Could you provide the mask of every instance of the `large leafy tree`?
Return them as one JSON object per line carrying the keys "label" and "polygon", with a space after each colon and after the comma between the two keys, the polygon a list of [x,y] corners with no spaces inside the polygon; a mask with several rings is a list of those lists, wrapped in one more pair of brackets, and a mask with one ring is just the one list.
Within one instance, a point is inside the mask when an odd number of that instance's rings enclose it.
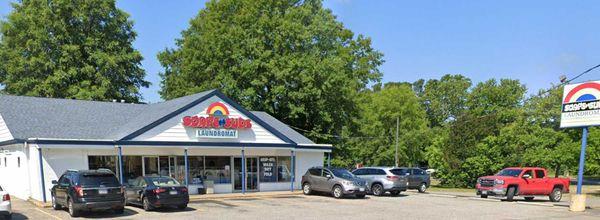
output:
{"label": "large leafy tree", "polygon": [[132,30],[133,23],[125,12],[116,8],[114,0],[23,0],[18,3],[12,3],[13,9],[6,20],[0,22],[1,39],[0,44],[0,83],[4,85],[3,92],[11,94],[34,96],[100,100],[123,99],[133,103],[141,98],[139,89],[150,84],[144,80],[145,73],[141,66],[142,55],[131,46],[137,34]]}
{"label": "large leafy tree", "polygon": [[[445,75],[440,79],[432,79],[427,81],[423,89],[422,99],[427,108],[427,112],[431,127],[443,125],[454,120],[466,110],[466,103],[470,88],[472,83],[470,79],[461,75]],[[418,81],[414,84],[422,84],[422,81]]]}
{"label": "large leafy tree", "polygon": [[293,126],[312,131],[305,133],[314,138],[322,138],[316,133],[340,134],[344,126],[357,112],[355,97],[370,83],[379,81],[381,77],[378,67],[382,62],[382,54],[372,48],[370,39],[362,36],[356,36],[337,21],[331,11],[323,8],[321,0],[212,0],[191,21],[189,27],[176,42],[177,48],[162,51],[158,56],[163,67],[161,96],[166,100],[210,89],[219,89],[248,108],[256,110],[263,110]]}

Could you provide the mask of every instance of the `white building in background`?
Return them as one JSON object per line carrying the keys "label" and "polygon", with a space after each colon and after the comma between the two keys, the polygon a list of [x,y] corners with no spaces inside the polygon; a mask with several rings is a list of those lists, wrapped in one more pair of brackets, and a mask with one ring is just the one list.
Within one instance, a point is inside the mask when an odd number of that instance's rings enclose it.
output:
{"label": "white building in background", "polygon": [[113,170],[124,184],[138,176],[147,175],[168,175],[188,184],[191,194],[198,193],[195,186],[199,179],[214,183],[214,193],[287,190],[300,188],[301,177],[310,166],[323,166],[324,154],[331,152],[332,145],[316,144],[265,112],[248,111],[218,91],[212,90],[156,104],[135,104],[27,97],[0,95],[0,185],[11,194],[20,198],[46,201],[50,196],[51,181],[56,180],[68,169],[88,169],[107,168]]}

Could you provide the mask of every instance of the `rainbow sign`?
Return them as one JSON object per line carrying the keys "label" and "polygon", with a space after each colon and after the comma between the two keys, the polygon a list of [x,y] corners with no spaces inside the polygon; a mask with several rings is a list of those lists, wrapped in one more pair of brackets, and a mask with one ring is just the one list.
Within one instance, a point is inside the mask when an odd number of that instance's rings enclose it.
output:
{"label": "rainbow sign", "polygon": [[238,138],[238,130],[244,129],[248,129],[252,127],[252,123],[250,119],[244,119],[240,117],[231,117],[229,110],[226,105],[220,102],[212,102],[206,110],[207,117],[195,115],[193,116],[185,116],[182,120],[182,125],[187,128],[196,129],[196,136],[199,138]]}
{"label": "rainbow sign", "polygon": [[565,86],[562,102],[561,128],[594,126],[600,125],[600,81],[593,81],[584,83],[568,85]]}

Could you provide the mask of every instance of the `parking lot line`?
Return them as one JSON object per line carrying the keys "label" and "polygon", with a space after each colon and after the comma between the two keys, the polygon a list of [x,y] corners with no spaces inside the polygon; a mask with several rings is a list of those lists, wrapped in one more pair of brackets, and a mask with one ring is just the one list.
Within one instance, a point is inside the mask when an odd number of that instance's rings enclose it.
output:
{"label": "parking lot line", "polygon": [[58,217],[53,215],[50,213],[38,208],[34,208],[37,210],[55,219],[62,220],[62,219]]}

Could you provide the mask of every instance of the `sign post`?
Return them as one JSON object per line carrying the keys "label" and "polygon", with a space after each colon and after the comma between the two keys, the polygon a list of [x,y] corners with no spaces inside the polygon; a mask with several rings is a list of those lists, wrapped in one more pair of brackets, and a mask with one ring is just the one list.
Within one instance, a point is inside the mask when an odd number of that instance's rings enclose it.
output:
{"label": "sign post", "polygon": [[582,128],[582,139],[577,182],[577,194],[571,197],[570,211],[585,211],[585,204],[586,196],[582,193],[583,173],[584,173],[587,138],[590,126],[596,126],[600,125],[600,81],[594,81],[576,84],[565,85],[564,90],[562,103],[560,128]]}

